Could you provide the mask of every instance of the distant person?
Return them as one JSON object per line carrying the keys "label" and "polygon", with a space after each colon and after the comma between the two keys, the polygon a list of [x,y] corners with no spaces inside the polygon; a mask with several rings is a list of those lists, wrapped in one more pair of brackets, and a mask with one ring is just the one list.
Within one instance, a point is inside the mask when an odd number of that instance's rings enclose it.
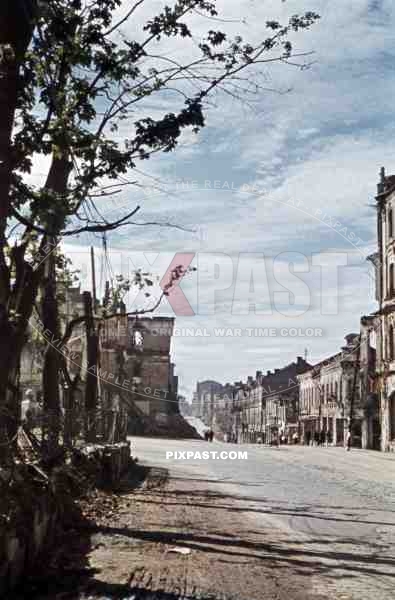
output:
{"label": "distant person", "polygon": [[314,434],[314,445],[318,446],[320,441],[320,435],[318,431],[315,431]]}
{"label": "distant person", "polygon": [[214,434],[213,430],[210,430],[209,435],[209,441],[212,442],[213,442]]}
{"label": "distant person", "polygon": [[292,440],[294,444],[297,444],[298,442],[298,433],[296,432],[295,431],[292,437]]}
{"label": "distant person", "polygon": [[311,440],[311,432],[312,431],[308,430],[305,435],[306,444],[309,446],[310,446]]}

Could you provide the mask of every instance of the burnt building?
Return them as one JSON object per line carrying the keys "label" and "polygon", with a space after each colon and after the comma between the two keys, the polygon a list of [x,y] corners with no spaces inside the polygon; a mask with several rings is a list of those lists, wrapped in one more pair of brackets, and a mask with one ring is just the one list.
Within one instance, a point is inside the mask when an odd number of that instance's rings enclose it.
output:
{"label": "burnt building", "polygon": [[164,317],[134,317],[123,315],[118,315],[107,321],[101,335],[100,368],[100,379],[106,401],[116,393],[127,407],[131,416],[141,416],[164,419],[169,415],[178,413],[178,377],[174,374],[175,367],[171,359],[171,343],[175,319]]}

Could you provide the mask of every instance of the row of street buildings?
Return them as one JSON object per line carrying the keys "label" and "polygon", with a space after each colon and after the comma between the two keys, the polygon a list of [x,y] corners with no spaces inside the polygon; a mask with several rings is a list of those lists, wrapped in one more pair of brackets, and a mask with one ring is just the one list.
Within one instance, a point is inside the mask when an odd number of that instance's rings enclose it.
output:
{"label": "row of street buildings", "polygon": [[192,412],[210,427],[230,441],[271,443],[280,436],[289,441],[297,436],[299,441],[306,443],[319,433],[331,445],[344,445],[350,430],[353,446],[388,451],[395,449],[395,208],[395,175],[387,176],[382,167],[376,195],[377,221],[377,251],[368,258],[374,271],[377,307],[374,313],[361,317],[359,332],[346,335],[344,343],[335,354],[315,364],[309,364],[302,356],[284,367],[263,373],[258,371],[244,382],[240,381],[224,385],[214,381],[198,382],[192,403]]}

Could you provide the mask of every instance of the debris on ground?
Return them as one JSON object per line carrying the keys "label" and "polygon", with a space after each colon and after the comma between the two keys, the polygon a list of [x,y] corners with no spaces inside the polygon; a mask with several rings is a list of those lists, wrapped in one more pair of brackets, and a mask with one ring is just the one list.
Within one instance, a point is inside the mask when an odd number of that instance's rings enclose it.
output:
{"label": "debris on ground", "polygon": [[181,554],[185,555],[189,555],[191,552],[190,548],[180,547],[174,547],[166,550],[166,552],[172,552]]}

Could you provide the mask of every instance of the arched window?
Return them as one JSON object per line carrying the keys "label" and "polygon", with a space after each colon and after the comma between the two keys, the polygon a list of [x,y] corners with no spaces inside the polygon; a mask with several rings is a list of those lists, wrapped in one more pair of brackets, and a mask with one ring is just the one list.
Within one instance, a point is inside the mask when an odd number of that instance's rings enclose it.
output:
{"label": "arched window", "polygon": [[389,270],[388,294],[391,299],[395,294],[394,279],[394,263],[390,263]]}
{"label": "arched window", "polygon": [[135,328],[132,332],[132,344],[133,348],[137,351],[142,352],[144,348],[144,339],[143,335],[141,331]]}
{"label": "arched window", "polygon": [[338,398],[338,383],[336,380],[335,385],[335,395],[336,401],[340,400]]}
{"label": "arched window", "polygon": [[391,239],[393,236],[393,210],[391,209],[389,209],[388,214],[388,234]]}
{"label": "arched window", "polygon": [[395,356],[394,347],[394,328],[392,324],[391,324],[389,328],[389,358],[391,361],[394,360]]}

